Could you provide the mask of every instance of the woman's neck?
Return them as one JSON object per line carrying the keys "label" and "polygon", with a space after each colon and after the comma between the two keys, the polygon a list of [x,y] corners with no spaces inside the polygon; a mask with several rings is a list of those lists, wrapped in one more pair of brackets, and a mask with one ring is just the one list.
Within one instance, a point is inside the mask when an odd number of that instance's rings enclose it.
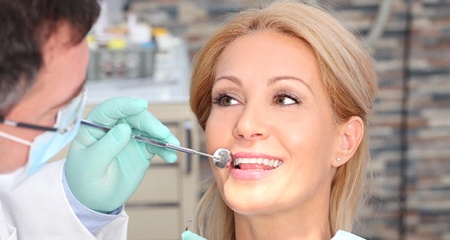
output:
{"label": "woman's neck", "polygon": [[329,212],[327,207],[319,208],[305,208],[293,209],[287,209],[289,210],[274,213],[248,216],[237,213],[235,213],[235,226],[236,240],[251,240],[274,239],[320,239],[327,240],[331,239],[332,235],[330,228],[329,217]]}

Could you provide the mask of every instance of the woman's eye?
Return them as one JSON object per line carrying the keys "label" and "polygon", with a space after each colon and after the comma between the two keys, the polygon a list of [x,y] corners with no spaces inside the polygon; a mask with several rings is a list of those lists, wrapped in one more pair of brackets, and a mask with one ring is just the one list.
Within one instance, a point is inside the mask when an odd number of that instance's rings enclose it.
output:
{"label": "woman's eye", "polygon": [[229,106],[238,104],[238,101],[231,97],[225,94],[222,94],[220,95],[214,99],[213,104],[216,104],[220,106]]}
{"label": "woman's eye", "polygon": [[286,95],[282,94],[284,95],[279,95],[275,97],[274,102],[274,104],[279,105],[290,105],[299,103],[299,101],[294,97]]}

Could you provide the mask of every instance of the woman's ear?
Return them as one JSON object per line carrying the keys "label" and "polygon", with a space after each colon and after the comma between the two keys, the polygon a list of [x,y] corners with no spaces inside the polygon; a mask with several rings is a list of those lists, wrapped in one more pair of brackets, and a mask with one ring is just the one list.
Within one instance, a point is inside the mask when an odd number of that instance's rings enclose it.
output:
{"label": "woman's ear", "polygon": [[332,162],[333,167],[338,167],[344,164],[353,156],[362,140],[364,132],[364,126],[363,122],[361,118],[357,116],[352,116],[348,121],[344,123],[339,126],[340,144],[335,158]]}

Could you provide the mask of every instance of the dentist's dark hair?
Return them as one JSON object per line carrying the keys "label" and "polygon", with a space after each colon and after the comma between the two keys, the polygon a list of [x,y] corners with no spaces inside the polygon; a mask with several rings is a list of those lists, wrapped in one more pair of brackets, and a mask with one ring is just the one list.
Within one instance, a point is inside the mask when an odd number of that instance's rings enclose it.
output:
{"label": "dentist's dark hair", "polygon": [[0,115],[5,116],[24,96],[34,83],[35,77],[43,63],[42,48],[52,34],[56,32],[60,23],[69,24],[72,30],[72,35],[68,44],[76,45],[81,42],[92,27],[99,15],[100,11],[100,7],[97,0],[0,0],[0,110]]}

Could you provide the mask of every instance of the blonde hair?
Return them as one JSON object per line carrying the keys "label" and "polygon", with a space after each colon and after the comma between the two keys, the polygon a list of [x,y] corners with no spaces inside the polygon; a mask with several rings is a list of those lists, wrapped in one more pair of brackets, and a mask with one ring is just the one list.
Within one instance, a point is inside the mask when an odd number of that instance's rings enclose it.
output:
{"label": "blonde hair", "polygon": [[[269,30],[295,37],[303,40],[309,44],[313,50],[318,62],[323,86],[330,98],[336,124],[342,123],[354,116],[360,116],[364,123],[366,131],[360,144],[353,157],[345,164],[338,168],[331,187],[329,214],[330,230],[333,234],[338,230],[352,231],[356,210],[361,200],[362,191],[366,173],[366,164],[370,159],[367,132],[368,120],[377,90],[377,83],[373,58],[356,37],[327,12],[299,2],[287,1],[273,3],[262,9],[249,9],[239,13],[224,26],[209,40],[198,54],[194,65],[190,93],[190,106],[197,118],[200,125],[204,130],[211,108],[211,92],[217,60],[226,46],[238,37],[257,31]],[[197,229],[199,234],[209,239],[234,239],[234,215],[232,210],[226,206],[219,193],[216,184],[213,183],[202,198],[197,208],[196,215]]]}

